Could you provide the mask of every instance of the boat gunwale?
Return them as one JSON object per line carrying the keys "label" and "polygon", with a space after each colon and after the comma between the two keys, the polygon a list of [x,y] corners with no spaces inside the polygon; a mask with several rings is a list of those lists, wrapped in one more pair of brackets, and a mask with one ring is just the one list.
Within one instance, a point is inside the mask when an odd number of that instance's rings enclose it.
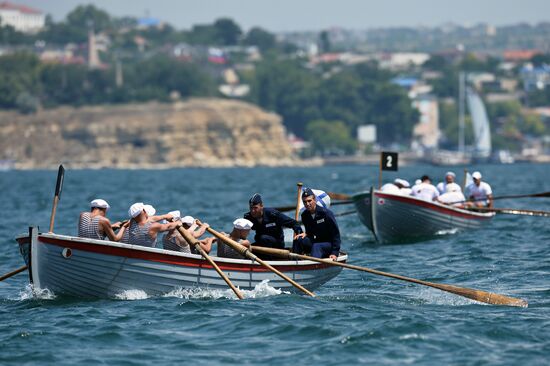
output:
{"label": "boat gunwale", "polygon": [[[439,203],[440,202],[432,202],[411,196],[407,196],[399,195],[383,192],[379,190],[373,190],[373,194],[377,197],[398,201],[415,206],[419,206],[428,209],[453,216],[458,216],[471,219],[490,219],[495,216],[495,212],[477,212]],[[370,195],[371,191],[365,191],[354,194],[352,198],[355,202],[359,201],[359,197]]]}
{"label": "boat gunwale", "polygon": [[[142,258],[138,256],[128,256],[102,252],[100,254],[118,256],[187,267],[213,268],[201,255],[197,254],[179,252],[158,248],[153,248],[104,240],[91,239],[51,233],[38,233],[38,239],[41,243],[63,247],[63,243],[74,243],[81,246],[78,250],[90,252],[95,251],[83,249],[82,245],[99,245],[108,251],[108,248],[129,251],[128,253],[143,253],[154,257],[157,259],[146,258]],[[270,270],[264,267],[257,262],[247,259],[239,259],[210,256],[223,270],[236,271],[240,271],[269,272]],[[280,260],[276,261],[264,261],[284,272],[291,272],[295,271],[327,269],[332,267],[331,265],[308,260]],[[28,234],[21,234],[15,238],[20,245],[31,242]],[[341,252],[337,261],[344,264],[349,256],[345,253]],[[290,267],[289,269],[283,267]]]}

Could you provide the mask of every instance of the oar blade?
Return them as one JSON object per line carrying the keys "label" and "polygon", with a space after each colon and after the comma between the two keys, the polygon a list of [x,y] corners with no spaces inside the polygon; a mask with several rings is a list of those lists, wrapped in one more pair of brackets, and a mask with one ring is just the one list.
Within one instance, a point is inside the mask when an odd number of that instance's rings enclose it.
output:
{"label": "oar blade", "polygon": [[332,199],[337,200],[350,200],[351,198],[351,196],[347,194],[332,192],[327,192],[328,196]]}
{"label": "oar blade", "polygon": [[477,301],[489,304],[496,305],[508,306],[521,307],[528,307],[528,302],[522,299],[515,298],[485,291],[454,286],[450,285],[440,284],[436,284],[430,283],[429,286],[452,293]]}
{"label": "oar blade", "polygon": [[63,186],[64,174],[65,170],[63,166],[64,165],[60,165],[58,171],[56,186],[55,191],[55,196],[57,196],[59,200],[60,198]]}

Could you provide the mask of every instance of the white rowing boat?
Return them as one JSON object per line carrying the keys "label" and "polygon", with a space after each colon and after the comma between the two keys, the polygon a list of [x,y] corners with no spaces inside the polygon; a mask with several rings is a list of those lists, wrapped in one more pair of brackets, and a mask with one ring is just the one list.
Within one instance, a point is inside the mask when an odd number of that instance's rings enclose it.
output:
{"label": "white rowing boat", "polygon": [[370,191],[355,194],[352,198],[361,221],[374,235],[376,240],[381,243],[398,243],[419,241],[432,238],[440,235],[454,233],[461,230],[479,228],[494,218],[495,212],[475,212],[435,202],[430,202],[410,196],[405,196],[387,193],[371,188]]}
{"label": "white rowing boat", "polygon": [[[207,288],[228,289],[227,285],[210,264],[199,255],[182,253],[156,248],[152,248],[101,240],[89,239],[49,233],[39,233],[37,228],[31,227],[28,235],[22,235],[16,238],[20,246],[21,253],[29,269],[30,280],[36,289],[48,289],[56,293],[89,298],[104,298],[113,297],[127,290],[141,290],[150,295],[164,294],[179,288]],[[210,256],[236,286],[244,290],[251,290],[266,279],[272,287],[294,292],[295,288],[289,283],[257,263],[247,259],[235,259]],[[311,291],[340,274],[341,267],[305,260],[268,261],[268,263]],[[347,254],[341,254],[337,260],[344,263],[347,259]]]}

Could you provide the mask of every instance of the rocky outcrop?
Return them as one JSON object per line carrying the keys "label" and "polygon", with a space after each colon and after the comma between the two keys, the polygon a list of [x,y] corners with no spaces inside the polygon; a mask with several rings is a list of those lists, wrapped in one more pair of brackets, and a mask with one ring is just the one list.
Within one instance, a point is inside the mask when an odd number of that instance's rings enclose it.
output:
{"label": "rocky outcrop", "polygon": [[264,111],[253,105],[239,101],[216,99],[196,99],[172,104],[149,103],[136,105],[100,106],[77,108],[65,107],[42,111],[32,115],[21,115],[14,112],[0,112],[0,159],[14,160],[17,169],[52,168],[61,163],[74,168],[157,168],[195,166],[219,167],[234,166],[272,166],[293,165],[299,162],[294,156],[285,138],[285,130],[278,115]]}

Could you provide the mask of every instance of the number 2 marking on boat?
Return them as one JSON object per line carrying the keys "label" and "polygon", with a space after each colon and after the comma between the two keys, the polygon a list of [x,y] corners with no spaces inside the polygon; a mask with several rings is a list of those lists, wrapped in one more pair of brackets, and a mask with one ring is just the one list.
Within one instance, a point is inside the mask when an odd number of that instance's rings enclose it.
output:
{"label": "number 2 marking on boat", "polygon": [[386,160],[387,160],[386,166],[388,167],[392,167],[392,157],[393,156],[389,155]]}

